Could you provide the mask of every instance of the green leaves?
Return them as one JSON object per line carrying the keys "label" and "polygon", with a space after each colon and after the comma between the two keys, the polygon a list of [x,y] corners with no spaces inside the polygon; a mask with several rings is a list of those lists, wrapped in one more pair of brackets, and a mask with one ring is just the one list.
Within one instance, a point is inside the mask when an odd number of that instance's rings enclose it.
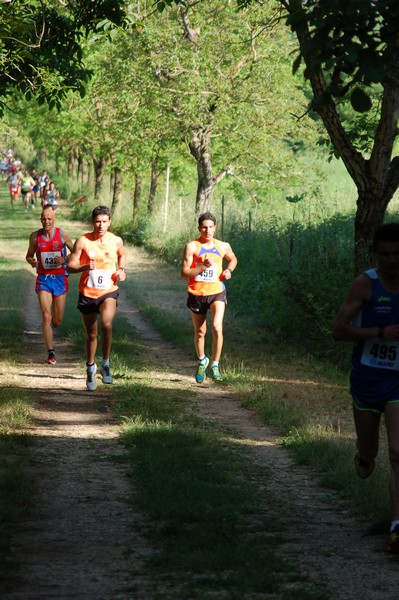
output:
{"label": "green leaves", "polygon": [[[91,2],[84,0],[73,0],[62,4],[51,0],[32,0],[28,3],[21,0],[14,0],[9,4],[0,3],[0,98],[20,90],[28,100],[35,96],[40,104],[47,102],[50,108],[59,106],[69,90],[78,90],[82,95],[82,88],[91,73],[84,68],[81,44],[84,34],[95,28],[98,21],[105,20],[114,23],[121,23],[123,0],[95,0]],[[2,113],[2,106],[0,102],[0,116]]]}
{"label": "green leaves", "polygon": [[[349,92],[353,108],[362,112],[369,110],[371,106],[370,99],[364,90],[364,86],[387,83],[390,64],[395,68],[399,52],[398,31],[398,18],[392,19],[393,14],[398,14],[397,0],[379,0],[375,2],[367,0],[311,0],[305,3],[297,0],[289,0],[287,4],[289,15],[287,23],[297,34],[301,42],[301,52],[306,63],[306,75],[309,77],[321,69],[328,78],[330,94],[338,98],[343,97]],[[293,72],[300,66],[298,57],[293,64]]]}

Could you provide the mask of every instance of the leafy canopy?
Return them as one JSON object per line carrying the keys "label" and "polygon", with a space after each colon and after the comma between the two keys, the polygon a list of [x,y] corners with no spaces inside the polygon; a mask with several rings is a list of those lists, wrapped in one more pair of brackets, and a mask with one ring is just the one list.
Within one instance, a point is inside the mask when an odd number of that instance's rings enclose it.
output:
{"label": "leafy canopy", "polygon": [[117,23],[123,18],[121,7],[124,2],[111,0],[96,0],[89,2],[82,0],[67,1],[62,3],[51,0],[32,0],[28,3],[23,0],[11,0],[11,2],[0,3],[0,114],[2,113],[6,99],[16,91],[21,91],[28,100],[34,95],[40,104],[48,101],[49,107],[58,106],[70,89],[77,91],[83,96],[85,91],[84,84],[88,79],[90,74],[84,65],[81,44],[83,36],[96,27],[101,20],[105,18]]}

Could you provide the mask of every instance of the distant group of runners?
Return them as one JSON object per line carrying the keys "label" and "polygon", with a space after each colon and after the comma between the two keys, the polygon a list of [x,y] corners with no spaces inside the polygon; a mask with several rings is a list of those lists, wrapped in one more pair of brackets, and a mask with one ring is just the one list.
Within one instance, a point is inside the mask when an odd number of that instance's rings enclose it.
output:
{"label": "distant group of runners", "polygon": [[49,176],[46,170],[42,170],[40,175],[35,168],[30,171],[24,166],[19,158],[13,156],[13,150],[9,149],[1,152],[2,157],[0,163],[1,178],[5,179],[9,189],[11,206],[14,209],[17,202],[21,196],[25,212],[26,212],[40,204],[42,207],[51,206],[55,209],[58,205],[60,199],[60,195],[55,183]]}

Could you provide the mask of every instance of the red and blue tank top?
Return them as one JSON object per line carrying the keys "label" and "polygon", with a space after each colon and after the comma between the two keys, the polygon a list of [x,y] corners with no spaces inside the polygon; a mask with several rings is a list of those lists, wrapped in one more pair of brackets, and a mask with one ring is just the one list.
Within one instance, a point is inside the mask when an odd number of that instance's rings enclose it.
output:
{"label": "red and blue tank top", "polygon": [[53,236],[49,239],[43,235],[43,230],[41,229],[37,231],[36,254],[38,262],[37,271],[38,274],[57,275],[67,275],[66,266],[65,264],[59,265],[55,262],[56,257],[66,256],[66,245],[62,238],[62,232],[60,228],[55,227],[54,230]]}

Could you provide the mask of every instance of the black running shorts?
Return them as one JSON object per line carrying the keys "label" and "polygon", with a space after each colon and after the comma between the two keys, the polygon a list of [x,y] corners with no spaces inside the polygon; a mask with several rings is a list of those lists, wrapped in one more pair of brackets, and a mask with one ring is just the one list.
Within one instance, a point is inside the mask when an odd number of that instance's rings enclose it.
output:
{"label": "black running shorts", "polygon": [[77,307],[81,313],[86,314],[100,313],[100,307],[103,302],[108,298],[112,298],[116,300],[118,305],[119,290],[107,293],[97,298],[91,298],[79,293],[79,295]]}
{"label": "black running shorts", "polygon": [[227,299],[226,290],[214,295],[200,296],[188,293],[187,306],[193,313],[198,314],[206,314],[210,307],[212,303],[216,301],[220,301],[227,305]]}

